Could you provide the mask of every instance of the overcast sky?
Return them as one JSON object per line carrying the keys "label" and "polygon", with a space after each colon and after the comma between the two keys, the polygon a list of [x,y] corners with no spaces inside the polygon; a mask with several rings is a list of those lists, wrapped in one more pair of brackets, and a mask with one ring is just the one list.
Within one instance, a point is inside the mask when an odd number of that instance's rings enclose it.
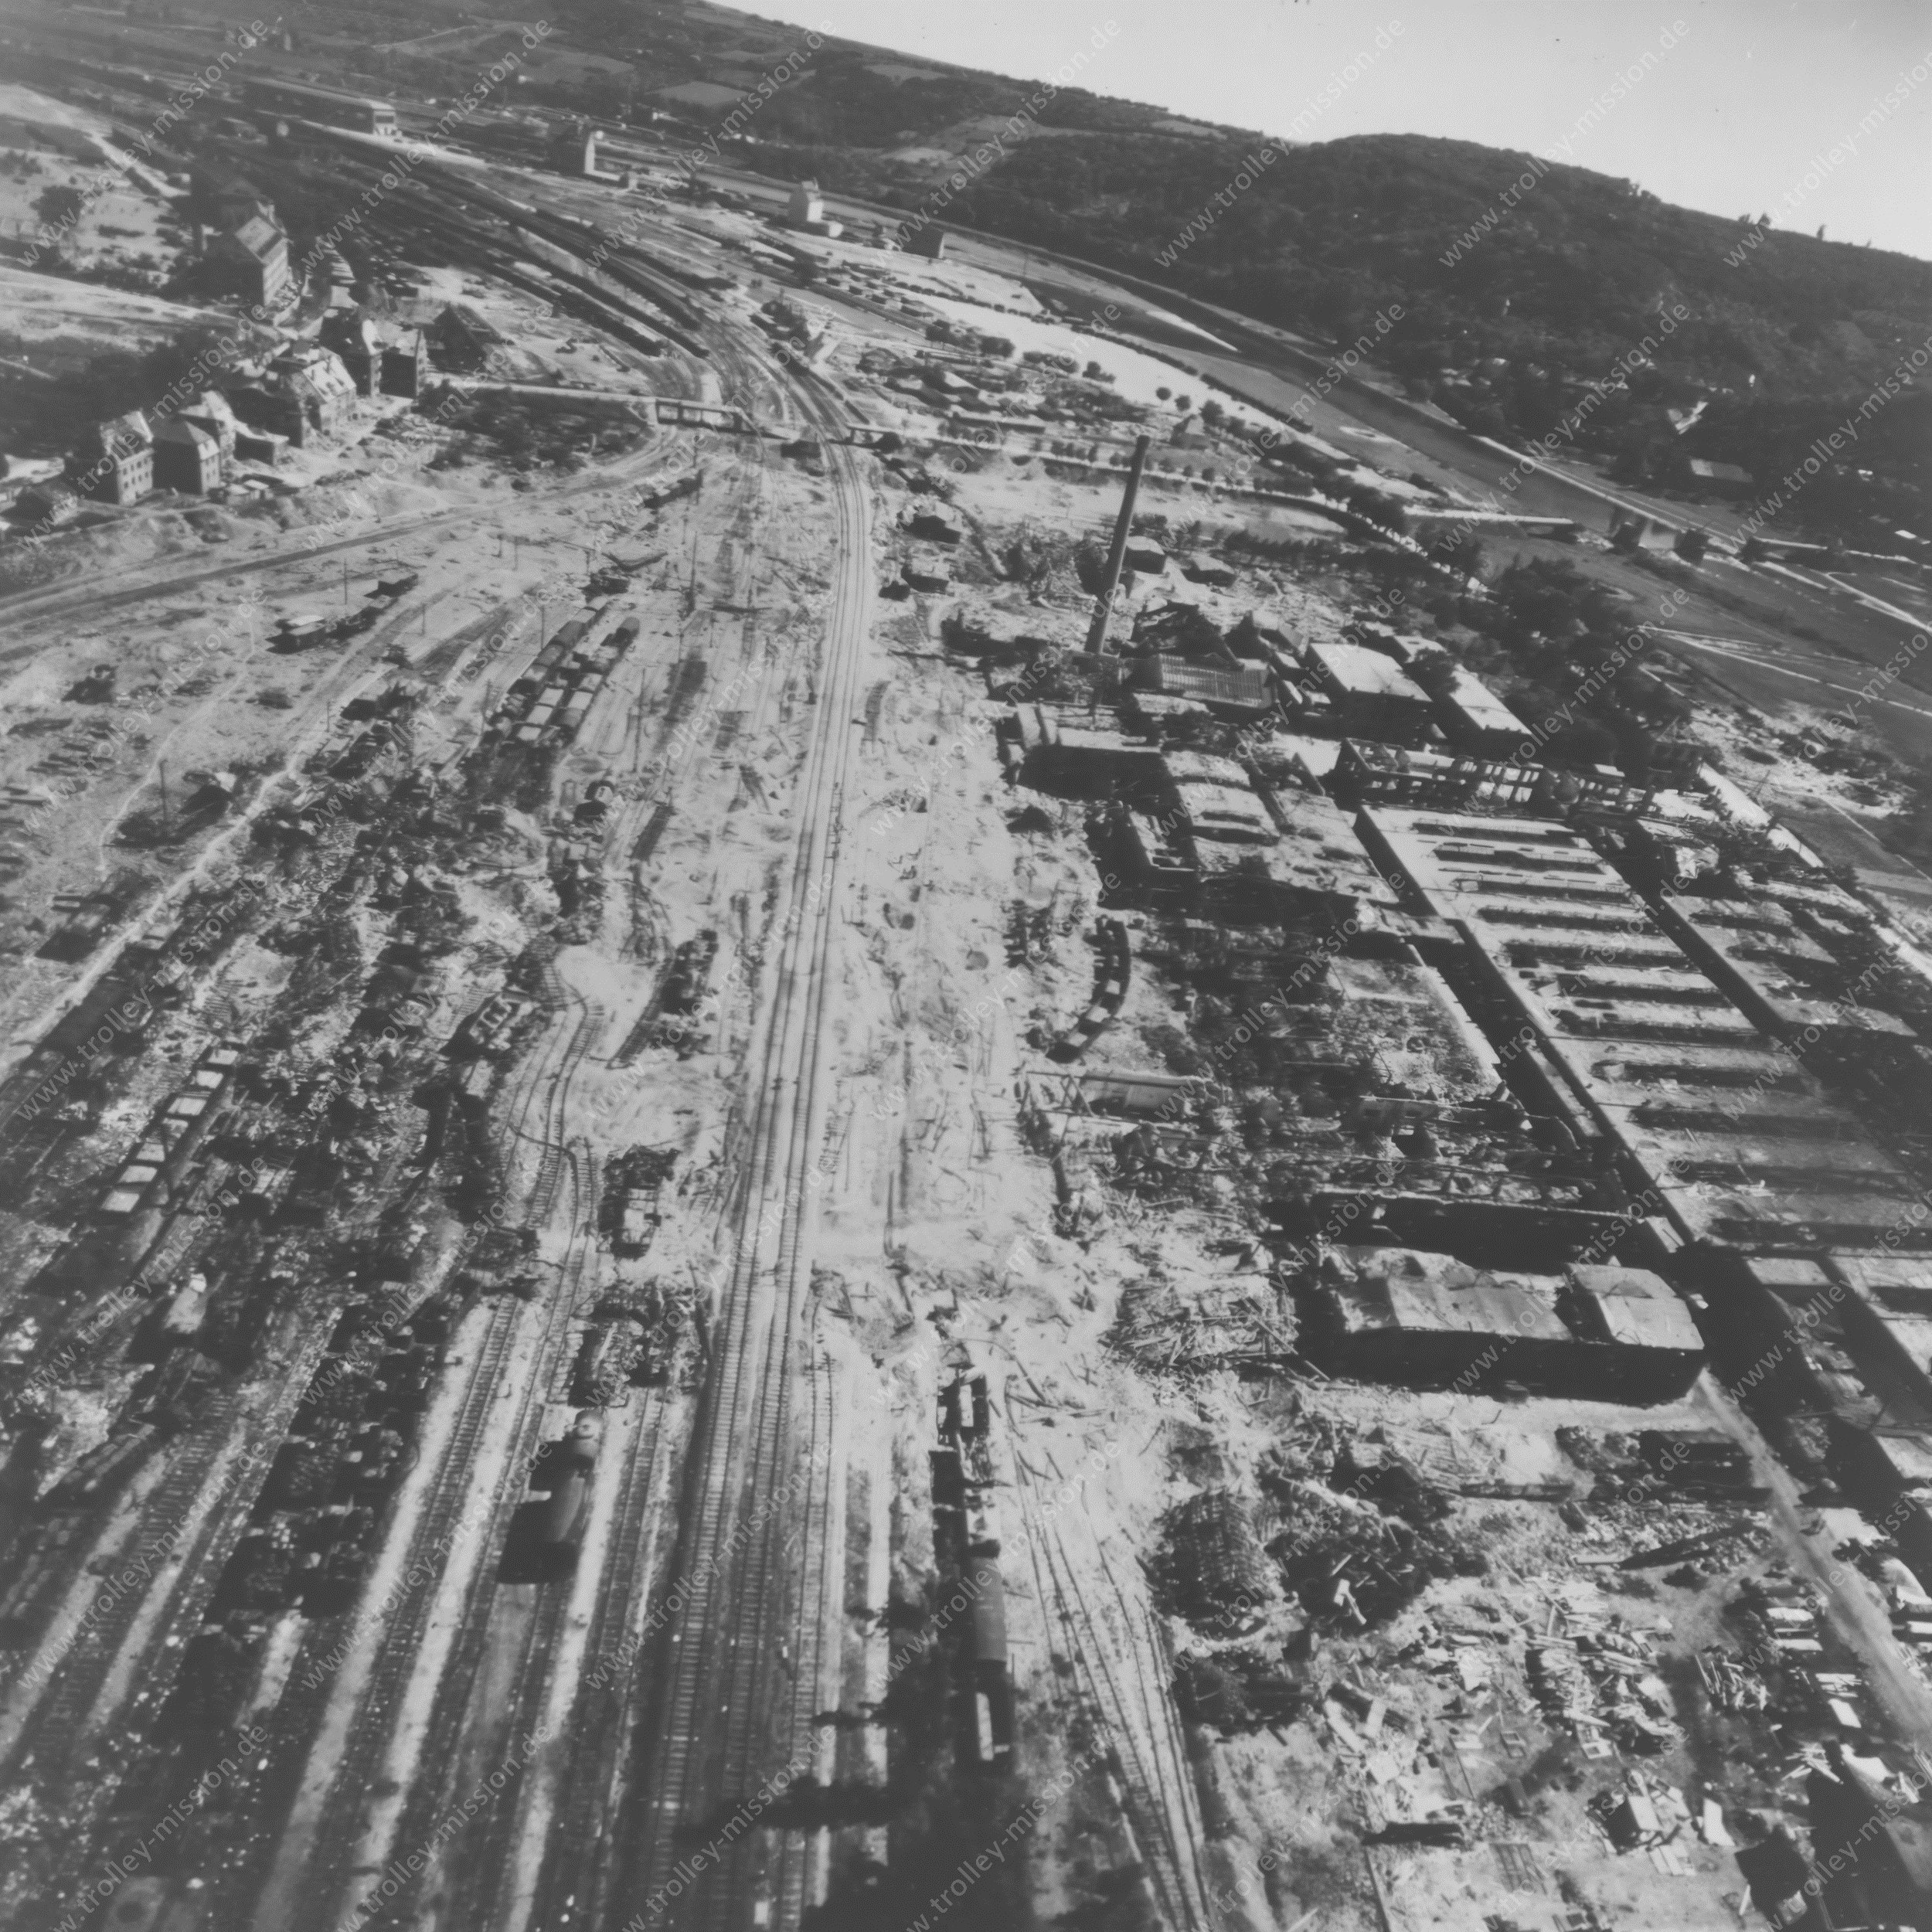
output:
{"label": "overcast sky", "polygon": [[[975,6],[889,0],[756,0],[760,14],[914,53],[1027,78],[1049,77],[1083,47],[1090,56],[1080,84],[1234,125],[1284,134],[1307,111],[1306,137],[1411,131],[1527,150],[1634,180],[1668,200],[1726,216],[1770,213],[1775,224],[1932,257],[1932,0],[985,0]],[[1622,77],[1627,89],[1585,131],[1577,124]],[[1663,36],[1680,21],[1686,31],[1666,50]]]}

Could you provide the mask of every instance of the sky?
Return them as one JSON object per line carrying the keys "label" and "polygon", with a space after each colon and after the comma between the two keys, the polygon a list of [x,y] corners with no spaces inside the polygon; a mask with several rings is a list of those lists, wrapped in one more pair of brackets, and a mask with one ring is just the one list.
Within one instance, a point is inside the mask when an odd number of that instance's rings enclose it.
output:
{"label": "sky", "polygon": [[764,17],[1024,79],[1049,79],[1086,49],[1076,84],[1234,126],[1318,140],[1363,133],[1413,133],[1461,138],[1529,152],[1632,180],[1668,201],[1724,216],[1770,214],[1774,225],[1932,258],[1932,0],[1024,0],[937,7],[909,0],[752,0]]}

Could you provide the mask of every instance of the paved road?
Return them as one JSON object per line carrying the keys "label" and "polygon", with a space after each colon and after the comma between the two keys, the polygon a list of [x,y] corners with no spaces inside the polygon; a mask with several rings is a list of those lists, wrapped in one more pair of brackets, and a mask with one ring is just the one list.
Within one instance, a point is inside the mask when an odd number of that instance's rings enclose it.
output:
{"label": "paved road", "polygon": [[1745,1444],[1751,1456],[1754,1482],[1770,1488],[1770,1525],[1794,1569],[1818,1584],[1826,1597],[1828,1618],[1841,1640],[1857,1655],[1883,1703],[1906,1738],[1932,1738],[1932,1691],[1910,1667],[1892,1634],[1888,1612],[1876,1588],[1861,1572],[1832,1558],[1830,1535],[1807,1536],[1801,1526],[1814,1514],[1800,1500],[1800,1486],[1728,1393],[1708,1373],[1698,1383],[1698,1396],[1720,1417],[1726,1429]]}

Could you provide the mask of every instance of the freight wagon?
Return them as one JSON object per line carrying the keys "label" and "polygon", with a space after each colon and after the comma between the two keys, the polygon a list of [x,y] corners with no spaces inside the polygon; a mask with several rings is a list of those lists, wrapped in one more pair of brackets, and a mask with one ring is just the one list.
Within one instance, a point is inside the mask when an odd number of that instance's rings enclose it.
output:
{"label": "freight wagon", "polygon": [[552,1486],[539,1521],[537,1536],[543,1564],[551,1573],[560,1573],[574,1566],[588,1514],[593,1479],[603,1432],[602,1417],[593,1409],[580,1411],[566,1437],[551,1450],[546,1476]]}

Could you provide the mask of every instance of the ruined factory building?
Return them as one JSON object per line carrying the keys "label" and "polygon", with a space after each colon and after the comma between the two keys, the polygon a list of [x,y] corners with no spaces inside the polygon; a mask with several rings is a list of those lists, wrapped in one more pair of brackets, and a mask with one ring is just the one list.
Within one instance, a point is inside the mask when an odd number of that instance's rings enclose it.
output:
{"label": "ruined factory building", "polygon": [[1577,1264],[1564,1270],[1567,1286],[1558,1304],[1573,1332],[1585,1342],[1602,1344],[1615,1352],[1598,1360],[1605,1378],[1603,1393],[1629,1401],[1655,1401],[1681,1395],[1690,1389],[1705,1361],[1703,1341],[1689,1306],[1660,1277],[1645,1269],[1621,1266]]}
{"label": "ruined factory building", "polygon": [[1855,1001],[1850,972],[1829,951],[1801,929],[1789,909],[1767,898],[1737,899],[1664,893],[1658,900],[1661,923],[1764,1032],[1782,1040],[1821,1040],[1835,1052],[1858,1056],[1882,1049],[1875,1036],[1907,1044],[1917,1038],[1911,1027],[1893,1014]]}
{"label": "ruined factory building", "polygon": [[1491,759],[1349,739],[1343,741],[1327,785],[1332,795],[1347,805],[1386,804],[1451,811],[1478,810],[1554,815],[1579,806],[1627,817],[1644,810],[1654,794],[1617,778],[1566,770],[1558,767],[1509,759]]}
{"label": "ruined factory building", "polygon": [[1406,1248],[1342,1247],[1329,1253],[1306,1291],[1305,1349],[1327,1372],[1411,1386],[1468,1390],[1513,1383],[1539,1394],[1634,1402],[1662,1402],[1684,1393],[1703,1362],[1701,1340],[1682,1304],[1660,1277],[1635,1268],[1574,1267],[1557,1276],[1475,1268],[1449,1256]]}
{"label": "ruined factory building", "polygon": [[1385,870],[1404,879],[1413,903],[1452,927],[1491,986],[1510,1004],[1524,1044],[1522,1065],[1546,1106],[1587,1141],[1611,1137],[1683,1240],[1769,1253],[1898,1246],[1900,1219],[1918,1191],[1849,1109],[1833,1104],[1815,1077],[1766,1037],[1659,926],[1631,888],[1580,835],[1552,821],[1369,807],[1359,817],[1363,842]]}
{"label": "ruined factory building", "polygon": [[1428,696],[1389,657],[1364,647],[1337,641],[1312,644],[1307,649],[1306,662],[1330,702],[1332,716],[1342,734],[1409,747],[1420,743],[1428,730],[1434,708]]}
{"label": "ruined factory building", "polygon": [[1522,748],[1526,736],[1526,727],[1516,715],[1477,677],[1458,665],[1445,670],[1434,700],[1436,716],[1444,736],[1459,753],[1483,758],[1507,759]]}
{"label": "ruined factory building", "polygon": [[1143,669],[1135,672],[1133,682],[1162,696],[1192,699],[1204,706],[1213,715],[1233,722],[1257,722],[1268,716],[1275,706],[1272,682],[1267,671],[1253,668],[1232,668],[1197,663],[1164,654],[1155,656]]}

